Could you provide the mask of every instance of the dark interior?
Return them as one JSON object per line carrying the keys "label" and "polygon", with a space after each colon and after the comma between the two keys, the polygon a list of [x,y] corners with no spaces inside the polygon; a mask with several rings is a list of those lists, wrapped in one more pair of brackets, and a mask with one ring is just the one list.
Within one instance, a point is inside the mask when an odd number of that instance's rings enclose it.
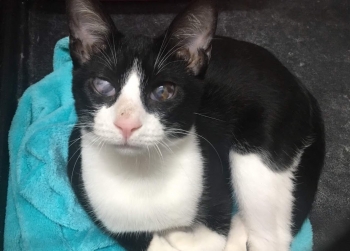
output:
{"label": "dark interior", "polygon": [[[350,250],[350,100],[350,2],[346,0],[296,0],[292,1],[274,0],[235,0],[224,3],[218,25],[217,34],[228,36],[258,44],[270,50],[294,73],[301,79],[319,101],[325,119],[327,150],[325,167],[319,185],[319,189],[311,216],[314,233],[314,250]],[[8,158],[7,135],[18,100],[28,86],[33,84],[52,71],[52,58],[54,45],[58,39],[67,36],[67,27],[63,0],[0,0],[0,18],[1,22],[0,43],[0,245],[3,246],[3,231],[6,201],[8,170]],[[135,33],[151,35],[159,34],[169,23],[173,16],[185,6],[186,1],[164,1],[134,2],[128,1],[116,2],[104,2],[118,28],[125,33]]]}

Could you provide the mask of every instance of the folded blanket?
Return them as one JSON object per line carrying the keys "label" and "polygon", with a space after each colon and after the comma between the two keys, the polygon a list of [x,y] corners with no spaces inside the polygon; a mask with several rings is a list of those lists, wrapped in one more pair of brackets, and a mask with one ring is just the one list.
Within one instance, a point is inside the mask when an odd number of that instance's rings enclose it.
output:
{"label": "folded blanket", "polygon": [[[13,120],[9,135],[10,171],[5,226],[5,237],[4,250],[9,251],[21,250],[26,251],[36,250],[65,251],[88,251],[93,250],[118,251],[125,250],[98,229],[79,205],[70,186],[66,173],[66,167],[68,151],[68,138],[76,120],[76,116],[74,108],[74,102],[71,91],[72,69],[72,63],[69,55],[68,38],[64,38],[57,42],[54,53],[54,71],[39,82],[28,88],[20,100],[17,111]],[[292,251],[312,251],[312,228],[308,219],[293,242]]]}

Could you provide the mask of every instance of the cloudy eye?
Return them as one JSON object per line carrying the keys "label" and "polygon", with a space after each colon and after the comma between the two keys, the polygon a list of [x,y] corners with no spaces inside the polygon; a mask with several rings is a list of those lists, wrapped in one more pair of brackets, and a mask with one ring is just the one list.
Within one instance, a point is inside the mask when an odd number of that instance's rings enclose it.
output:
{"label": "cloudy eye", "polygon": [[103,96],[110,97],[115,95],[115,89],[108,81],[100,79],[94,79],[92,83],[92,85],[95,91],[99,94]]}
{"label": "cloudy eye", "polygon": [[154,89],[150,95],[150,97],[152,100],[159,101],[164,101],[169,99],[175,96],[176,90],[175,84],[167,83],[166,84],[159,86],[155,89]]}

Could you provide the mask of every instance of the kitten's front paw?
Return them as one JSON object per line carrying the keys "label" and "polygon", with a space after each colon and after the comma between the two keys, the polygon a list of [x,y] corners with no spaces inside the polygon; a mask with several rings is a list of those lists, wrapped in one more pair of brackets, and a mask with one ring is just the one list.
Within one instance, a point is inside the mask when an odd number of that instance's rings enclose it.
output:
{"label": "kitten's front paw", "polygon": [[166,239],[156,234],[155,234],[147,250],[148,251],[180,251],[180,250],[173,247],[172,247]]}
{"label": "kitten's front paw", "polygon": [[171,245],[178,248],[179,250],[184,251],[188,251],[193,250],[194,244],[194,234],[191,232],[179,231],[175,231],[166,235],[166,238]]}
{"label": "kitten's front paw", "polygon": [[202,225],[197,227],[191,231],[173,231],[167,234],[165,237],[172,246],[182,251],[223,251],[225,247],[226,243],[226,238],[213,231]]}
{"label": "kitten's front paw", "polygon": [[239,243],[235,244],[236,243],[228,243],[226,246],[224,251],[250,251],[247,248],[246,244],[243,245]]}
{"label": "kitten's front paw", "polygon": [[231,227],[227,243],[225,249],[225,251],[247,251],[247,243],[248,237],[245,226],[244,225],[241,219],[240,215],[236,214],[233,218],[231,223]]}

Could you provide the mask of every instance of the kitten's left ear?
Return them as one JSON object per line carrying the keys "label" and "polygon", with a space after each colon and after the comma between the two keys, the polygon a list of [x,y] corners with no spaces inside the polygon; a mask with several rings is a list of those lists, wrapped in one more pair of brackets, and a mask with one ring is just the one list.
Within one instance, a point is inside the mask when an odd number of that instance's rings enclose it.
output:
{"label": "kitten's left ear", "polygon": [[198,0],[191,3],[185,10],[185,11],[177,16],[169,27],[170,42],[169,40],[170,48],[174,47],[177,48],[176,52],[176,56],[181,59],[187,61],[188,68],[194,75],[198,75],[202,73],[206,70],[211,54],[212,45],[211,42],[216,30],[217,18],[217,10],[214,1],[206,0]]}
{"label": "kitten's left ear", "polygon": [[92,55],[104,49],[108,44],[108,40],[111,36],[120,35],[115,26],[110,16],[103,10],[101,5],[98,0],[66,0],[67,8],[68,20],[70,35],[70,53],[75,67],[79,67],[90,59]]}

